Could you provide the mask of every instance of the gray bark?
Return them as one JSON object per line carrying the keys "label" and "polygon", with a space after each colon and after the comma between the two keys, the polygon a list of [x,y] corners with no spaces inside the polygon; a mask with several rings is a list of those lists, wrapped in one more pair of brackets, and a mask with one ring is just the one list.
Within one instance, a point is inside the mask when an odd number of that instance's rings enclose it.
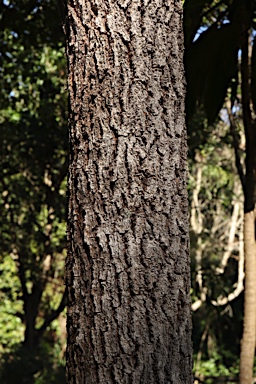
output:
{"label": "gray bark", "polygon": [[141,1],[137,0],[69,0],[66,28],[69,75],[70,111],[69,222],[68,234],[69,245],[66,269],[68,294],[68,322],[67,377],[69,384],[116,383],[151,384],[188,384],[192,382],[189,245],[188,230],[188,209],[186,187],[186,155],[187,151],[184,114],[184,92],[182,13],[181,2],[172,0]]}

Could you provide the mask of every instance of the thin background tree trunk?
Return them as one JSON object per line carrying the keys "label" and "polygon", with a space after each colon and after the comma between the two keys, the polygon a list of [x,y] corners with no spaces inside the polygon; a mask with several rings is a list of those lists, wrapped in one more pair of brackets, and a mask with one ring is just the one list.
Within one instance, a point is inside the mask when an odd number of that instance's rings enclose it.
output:
{"label": "thin background tree trunk", "polygon": [[253,379],[253,370],[255,353],[256,333],[256,254],[255,231],[255,197],[256,169],[256,121],[253,117],[252,108],[250,75],[251,65],[251,57],[249,49],[250,44],[249,39],[250,30],[245,30],[243,37],[242,46],[241,76],[242,80],[241,84],[243,113],[243,119],[246,141],[246,155],[245,164],[246,168],[244,194],[245,195],[244,212],[244,239],[245,269],[244,314],[243,337],[241,342],[240,365],[240,384],[251,384]]}
{"label": "thin background tree trunk", "polygon": [[252,384],[255,351],[256,325],[256,294],[255,281],[256,271],[255,242],[254,238],[255,234],[255,219],[254,212],[245,213],[244,224],[244,245],[246,258],[245,263],[245,274],[246,278],[245,283],[245,293],[243,337],[241,345],[240,368],[240,384]]}
{"label": "thin background tree trunk", "polygon": [[69,0],[66,22],[70,106],[69,225],[68,229],[69,245],[67,264],[68,311],[67,380],[69,384],[114,383],[153,384],[192,384],[190,285],[188,222],[188,208],[186,188],[187,167],[186,162],[187,151],[184,114],[184,95],[182,9],[181,2],[168,0],[142,1],[136,0]]}

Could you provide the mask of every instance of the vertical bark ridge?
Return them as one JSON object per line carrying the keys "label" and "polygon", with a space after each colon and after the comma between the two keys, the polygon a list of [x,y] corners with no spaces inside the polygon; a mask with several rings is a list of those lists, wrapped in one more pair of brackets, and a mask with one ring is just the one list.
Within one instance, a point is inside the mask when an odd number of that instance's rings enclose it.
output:
{"label": "vertical bark ridge", "polygon": [[142,383],[177,384],[192,383],[191,371],[189,250],[186,185],[186,139],[184,117],[184,93],[182,15],[181,3],[169,0],[132,1],[96,0],[69,0],[68,5],[68,40],[70,111],[70,140],[71,144],[69,186],[69,233],[70,245],[67,261],[67,282],[69,293],[68,324],[70,331],[67,354],[68,383]]}

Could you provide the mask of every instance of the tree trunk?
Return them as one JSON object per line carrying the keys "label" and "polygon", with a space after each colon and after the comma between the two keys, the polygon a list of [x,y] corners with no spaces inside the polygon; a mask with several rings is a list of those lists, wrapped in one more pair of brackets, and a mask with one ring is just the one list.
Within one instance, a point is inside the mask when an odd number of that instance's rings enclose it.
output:
{"label": "tree trunk", "polygon": [[246,258],[245,263],[245,274],[246,278],[245,283],[245,293],[244,316],[244,324],[243,337],[241,345],[240,368],[240,384],[251,384],[252,380],[254,360],[255,351],[256,311],[256,294],[255,285],[256,267],[255,246],[255,242],[254,238],[255,234],[255,227],[254,223],[255,221],[254,212],[245,213],[244,226],[244,245]]}
{"label": "tree trunk", "polygon": [[191,316],[190,309],[190,271],[186,182],[187,171],[186,160],[187,149],[184,116],[184,92],[182,12],[181,2],[166,0],[145,1],[127,0],[69,0],[67,6],[66,30],[69,74],[70,120],[69,210],[68,227],[69,246],[66,267],[68,299],[67,383],[72,384],[96,383],[187,384],[192,383]]}
{"label": "tree trunk", "polygon": [[27,294],[24,298],[24,311],[25,325],[24,346],[29,349],[31,350],[35,349],[38,345],[39,339],[38,335],[38,331],[36,328],[36,318],[38,314],[39,306],[42,293],[42,292],[39,287],[36,287],[32,292],[31,294]]}
{"label": "tree trunk", "polygon": [[245,31],[243,38],[241,71],[242,83],[241,85],[242,91],[243,120],[246,140],[246,157],[245,164],[246,168],[245,181],[245,188],[244,193],[245,197],[244,210],[244,236],[245,272],[244,311],[243,337],[241,342],[240,365],[240,384],[251,384],[253,380],[253,370],[255,353],[256,333],[256,283],[255,279],[256,273],[256,258],[255,227],[255,202],[256,198],[255,194],[256,190],[255,186],[256,184],[256,135],[255,131],[256,125],[252,115],[251,107],[252,105],[250,87],[250,66],[251,68],[249,49],[249,32]]}

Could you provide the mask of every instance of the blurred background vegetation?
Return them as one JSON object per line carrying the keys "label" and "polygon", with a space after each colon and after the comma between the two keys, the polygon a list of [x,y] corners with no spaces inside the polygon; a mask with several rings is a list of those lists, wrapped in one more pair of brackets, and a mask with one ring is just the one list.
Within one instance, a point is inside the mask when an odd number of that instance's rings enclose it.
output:
{"label": "blurred background vegetation", "polygon": [[0,378],[1,384],[34,383],[65,383],[65,288],[63,279],[66,242],[66,189],[68,134],[67,124],[68,114],[66,83],[66,61],[64,53],[64,38],[56,1],[1,1],[0,18],[0,164],[0,225],[1,231],[0,254]]}
{"label": "blurred background vegetation", "polygon": [[[1,241],[0,246],[0,384],[56,384],[65,382],[65,303],[64,266],[66,242],[66,182],[68,151],[68,109],[66,85],[66,62],[60,10],[55,0],[2,0],[0,7],[0,208]],[[256,5],[254,1],[240,0],[186,0],[184,4],[185,62],[187,81],[187,118],[189,149],[189,184],[192,274],[194,367],[196,383],[236,383],[239,367],[240,339],[242,335],[244,260],[243,238],[244,184],[246,151],[244,126],[241,64],[242,26],[248,31],[252,59],[248,71],[251,87],[251,103],[256,105],[255,76],[256,71],[254,42]]]}

